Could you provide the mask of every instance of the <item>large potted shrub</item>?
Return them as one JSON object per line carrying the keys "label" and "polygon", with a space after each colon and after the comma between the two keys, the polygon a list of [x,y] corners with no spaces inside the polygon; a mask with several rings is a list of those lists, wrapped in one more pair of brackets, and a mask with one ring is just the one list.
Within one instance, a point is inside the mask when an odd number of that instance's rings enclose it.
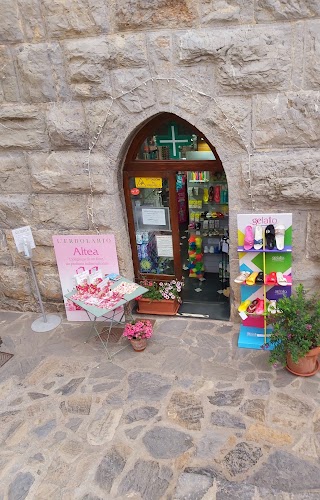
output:
{"label": "large potted shrub", "polygon": [[149,290],[141,296],[137,298],[138,304],[137,312],[145,314],[172,315],[176,314],[182,301],[180,295],[183,285],[182,281],[176,279],[169,281],[160,281],[160,282],[148,280],[141,282],[142,286]]}
{"label": "large potted shrub", "polygon": [[277,301],[277,313],[272,316],[273,331],[270,336],[269,344],[273,349],[270,355],[269,361],[273,364],[279,363],[285,366],[288,370],[294,374],[302,376],[310,376],[315,374],[319,368],[318,356],[320,352],[320,299],[315,295],[308,297],[303,285],[299,284],[291,297],[283,297]]}

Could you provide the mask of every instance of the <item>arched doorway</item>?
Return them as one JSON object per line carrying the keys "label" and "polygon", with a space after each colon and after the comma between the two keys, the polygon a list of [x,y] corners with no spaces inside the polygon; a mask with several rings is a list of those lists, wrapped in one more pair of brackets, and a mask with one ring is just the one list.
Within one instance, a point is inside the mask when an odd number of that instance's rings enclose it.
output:
{"label": "arched doorway", "polygon": [[135,276],[136,280],[150,279],[165,280],[175,277],[179,279],[184,278],[183,303],[179,311],[180,315],[218,319],[229,319],[230,310],[229,301],[229,270],[228,249],[229,233],[228,188],[227,181],[221,161],[214,147],[201,132],[184,120],[173,114],[163,113],[150,121],[141,129],[131,143],[124,166],[124,187]]}

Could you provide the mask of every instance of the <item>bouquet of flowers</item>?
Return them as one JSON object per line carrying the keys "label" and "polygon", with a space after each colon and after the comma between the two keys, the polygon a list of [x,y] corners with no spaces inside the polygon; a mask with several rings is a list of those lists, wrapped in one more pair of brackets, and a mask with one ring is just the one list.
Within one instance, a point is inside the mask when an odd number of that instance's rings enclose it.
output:
{"label": "bouquet of flowers", "polygon": [[139,320],[135,319],[130,323],[126,323],[123,334],[123,336],[128,338],[128,340],[136,339],[138,340],[151,338],[153,331],[151,322],[148,320]]}
{"label": "bouquet of flowers", "polygon": [[[183,281],[180,281],[176,279],[172,279],[174,280],[161,282],[156,281],[146,280],[141,282],[141,285],[149,290],[143,294],[142,298],[149,298],[151,301],[156,300],[172,300],[176,299],[180,303],[182,302],[180,294],[184,285]],[[138,297],[138,299],[142,297]]]}

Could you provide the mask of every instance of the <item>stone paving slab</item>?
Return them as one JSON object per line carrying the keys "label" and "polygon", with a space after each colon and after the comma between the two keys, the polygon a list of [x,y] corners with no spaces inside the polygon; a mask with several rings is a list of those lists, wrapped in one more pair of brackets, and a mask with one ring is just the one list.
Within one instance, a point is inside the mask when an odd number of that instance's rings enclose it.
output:
{"label": "stone paving slab", "polygon": [[14,354],[13,358],[0,369],[1,406],[0,411],[0,500],[103,500],[108,499],[163,500],[315,500],[320,498],[320,374],[308,379],[296,377],[281,368],[276,370],[268,365],[268,353],[237,348],[238,325],[227,322],[156,317],[153,336],[145,352],[135,353],[125,339],[109,346],[111,351],[127,346],[109,363],[102,345],[93,338],[87,344],[88,324],[63,321],[54,331],[37,334],[30,329],[35,314],[0,312],[2,350]]}

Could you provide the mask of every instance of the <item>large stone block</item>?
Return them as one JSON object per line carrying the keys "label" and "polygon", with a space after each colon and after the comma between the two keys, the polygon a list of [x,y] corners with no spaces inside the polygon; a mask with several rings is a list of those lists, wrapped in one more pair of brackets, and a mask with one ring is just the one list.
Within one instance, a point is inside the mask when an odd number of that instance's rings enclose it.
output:
{"label": "large stone block", "polygon": [[17,2],[16,0],[2,0],[1,3],[0,30],[0,42],[16,42],[23,41],[23,34],[19,12]]}
{"label": "large stone block", "polygon": [[0,101],[8,101],[6,102],[14,101],[14,102],[19,100],[19,89],[16,74],[14,67],[13,62],[9,48],[5,46],[0,46],[0,60],[1,76],[0,97]]}
{"label": "large stone block", "polygon": [[82,36],[98,34],[106,31],[108,26],[107,17],[107,11],[105,3],[101,0],[44,0],[44,8],[47,26],[49,34],[53,38],[80,37]]}
{"label": "large stone block", "polygon": [[72,195],[52,194],[47,195],[41,194],[35,195],[31,201],[31,207],[34,219],[40,224],[45,224],[45,228],[55,228],[56,230],[65,229],[88,229],[87,208],[88,197],[84,195]]}
{"label": "large stone block", "polygon": [[196,31],[185,33],[178,38],[179,54],[179,63],[188,65],[197,64],[201,61],[207,60],[215,62],[217,66],[217,79],[224,92],[235,91],[239,92],[269,91],[273,89],[284,89],[288,87],[290,81],[292,66],[291,57],[292,35],[290,27],[271,27],[261,27],[238,28],[228,31],[222,30],[200,32]]}
{"label": "large stone block", "polygon": [[59,275],[57,269],[50,266],[36,266],[35,272],[36,272],[39,288],[41,295],[44,300],[55,301],[62,301],[62,293]]}
{"label": "large stone block", "polygon": [[13,263],[7,242],[5,232],[1,230],[0,231],[0,265],[5,266],[12,266]]}
{"label": "large stone block", "polygon": [[11,194],[9,195],[0,196],[0,226],[3,228],[13,228],[28,225],[30,224],[31,217],[30,200],[28,195],[22,194]]}
{"label": "large stone block", "polygon": [[305,18],[312,18],[320,16],[320,4],[315,0],[298,0],[300,1],[292,0],[258,0],[255,4],[255,17],[258,22],[266,22],[282,20],[297,20]]}
{"label": "large stone block", "polygon": [[84,112],[82,104],[74,101],[69,103],[57,104],[55,103],[49,106],[46,117],[47,119],[47,127],[52,147],[55,149],[67,149],[71,148],[84,149],[88,149],[88,139],[85,120]]}
{"label": "large stone block", "polygon": [[131,113],[137,113],[156,104],[156,98],[152,84],[150,80],[150,74],[148,70],[144,69],[120,69],[112,72],[112,80],[114,91],[114,95],[119,96],[122,92],[124,95],[117,100],[125,109]]}
{"label": "large stone block", "polygon": [[122,36],[118,35],[64,42],[64,49],[65,57],[68,66],[69,82],[75,95],[86,97],[103,97],[111,94],[110,69],[115,69],[125,67],[141,67],[147,65],[147,61],[145,43],[143,36],[139,34]]}
{"label": "large stone block", "polygon": [[26,105],[18,105],[3,105],[0,110],[0,149],[25,149],[30,150],[35,149],[39,150],[48,148],[48,139],[45,126],[44,116],[41,109],[34,106]]}
{"label": "large stone block", "polygon": [[253,139],[256,149],[282,149],[290,147],[297,148],[320,147],[320,107],[318,101],[318,93],[314,92],[303,92],[295,93],[263,95],[254,98],[253,111]]}
{"label": "large stone block", "polygon": [[25,269],[4,266],[0,266],[0,292],[4,294],[5,297],[20,300],[26,299],[30,296],[31,292],[29,278],[27,271]]}
{"label": "large stone block", "polygon": [[204,25],[208,25],[235,24],[253,23],[253,13],[254,7],[252,3],[245,0],[223,1],[217,2],[213,0],[202,0],[201,5],[201,20]]}
{"label": "large stone block", "polygon": [[313,211],[308,214],[307,227],[307,257],[312,260],[320,261],[320,211]]}
{"label": "large stone block", "polygon": [[[90,185],[88,173],[86,173],[88,156],[88,152],[77,152],[72,151],[68,152],[34,153],[28,155],[28,160],[30,167],[32,188],[34,192],[69,193],[82,193],[90,191]],[[113,194],[119,190],[116,167],[109,159],[106,155],[96,152],[90,154],[90,166],[93,188],[94,193],[102,193]]]}
{"label": "large stone block", "polygon": [[[306,24],[307,32],[305,42],[305,77],[304,81],[305,85],[305,88],[319,90],[320,84],[320,21],[316,22]],[[320,12],[320,2],[319,4],[319,14]]]}
{"label": "large stone block", "polygon": [[26,39],[31,42],[39,42],[45,40],[46,33],[45,30],[44,21],[42,17],[40,4],[43,3],[38,0],[18,0],[19,4],[19,9],[22,21],[23,29]]}
{"label": "large stone block", "polygon": [[2,193],[29,193],[31,190],[30,177],[27,162],[23,153],[5,153],[0,155],[0,181]]}
{"label": "large stone block", "polygon": [[98,195],[94,196],[93,200],[94,222],[99,226],[100,230],[113,231],[126,231],[127,225],[126,220],[124,216],[125,209],[123,201],[120,197],[119,193],[115,193],[117,194],[106,196],[108,195]]}
{"label": "large stone block", "polygon": [[210,106],[211,102],[211,98],[191,91],[183,86],[177,82],[173,82],[172,97],[172,111],[178,115],[180,115],[182,111],[190,117],[190,121],[194,121],[199,115],[203,115]]}
{"label": "large stone block", "polygon": [[147,42],[148,56],[150,67],[154,74],[165,75],[170,75],[172,68],[172,43],[171,36],[161,33],[152,33],[147,36]]}
{"label": "large stone block", "polygon": [[20,84],[22,89],[22,95],[24,100],[30,102],[42,102],[55,100],[56,96],[55,88],[48,50],[48,44],[44,43],[37,44],[29,44],[21,45],[16,51],[16,61],[19,77]]}
{"label": "large stone block", "polygon": [[128,135],[132,129],[131,123],[133,119],[132,115],[124,113],[122,109],[117,102],[110,103],[112,102],[109,100],[97,100],[84,102],[85,113],[88,126],[90,140],[94,138],[99,130],[103,126],[101,133],[94,150],[96,151],[101,149],[107,153],[107,154],[117,158],[117,154],[124,147],[124,140]]}
{"label": "large stone block", "polygon": [[[261,155],[257,154],[252,157],[251,173],[252,189],[255,199],[263,199],[267,193],[268,202],[274,203],[287,203],[304,206],[314,204],[319,204],[320,200],[320,152],[305,151],[301,154],[276,154]],[[244,164],[243,171],[243,177],[247,176],[246,171],[248,167]]]}
{"label": "large stone block", "polygon": [[142,0],[118,0],[116,7],[115,18],[118,30],[128,30],[135,29],[144,30],[147,25],[149,29],[162,27],[166,29],[169,28],[183,28],[197,24],[197,13],[191,2],[187,0],[156,0],[152,2],[145,2]]}

